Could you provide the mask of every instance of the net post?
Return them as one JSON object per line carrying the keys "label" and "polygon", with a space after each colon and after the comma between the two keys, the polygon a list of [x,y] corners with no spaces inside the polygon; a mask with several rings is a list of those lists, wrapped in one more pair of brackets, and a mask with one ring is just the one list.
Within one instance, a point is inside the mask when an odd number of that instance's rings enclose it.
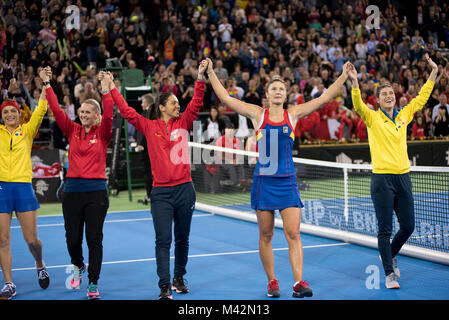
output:
{"label": "net post", "polygon": [[349,215],[349,196],[348,177],[348,168],[344,167],[343,169],[344,183],[344,213],[345,223],[345,227],[346,231],[348,229]]}

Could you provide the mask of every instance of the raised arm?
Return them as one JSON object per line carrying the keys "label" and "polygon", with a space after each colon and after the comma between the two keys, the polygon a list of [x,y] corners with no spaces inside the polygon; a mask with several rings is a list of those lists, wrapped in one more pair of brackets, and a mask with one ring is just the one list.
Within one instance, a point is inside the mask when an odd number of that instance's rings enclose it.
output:
{"label": "raised arm", "polygon": [[303,104],[294,106],[289,109],[289,112],[293,119],[293,121],[297,121],[297,120],[306,116],[320,108],[323,105],[334,98],[338,93],[341,88],[344,84],[348,77],[346,68],[347,62],[343,67],[342,73],[332,85],[319,97]]}
{"label": "raised arm", "polygon": [[29,122],[24,125],[25,130],[29,130],[30,136],[34,137],[36,134],[39,128],[43,118],[45,115],[47,111],[47,107],[48,103],[46,98],[45,89],[43,86],[42,89],[40,97],[38,102],[38,106],[33,111],[30,119]]}
{"label": "raised arm", "polygon": [[45,95],[48,101],[49,106],[59,127],[65,134],[68,138],[70,136],[70,132],[74,129],[77,124],[74,123],[60,107],[59,102],[58,104],[57,98],[52,88],[49,83],[52,73],[50,67],[46,67],[46,68],[42,70],[39,74],[41,78],[44,83],[43,88],[45,91]]}
{"label": "raised arm", "polygon": [[427,102],[433,90],[436,79],[438,72],[438,67],[435,62],[433,62],[426,52],[425,58],[432,70],[430,75],[428,79],[425,84],[421,87],[419,94],[415,98],[411,100],[409,104],[405,106],[403,112],[406,117],[407,123],[411,122],[415,113],[419,110],[421,110]]}
{"label": "raised arm", "polygon": [[212,87],[215,93],[222,103],[236,112],[244,116],[250,118],[254,122],[258,123],[263,112],[263,110],[261,107],[251,104],[246,103],[238,99],[231,97],[223,86],[213,70],[213,65],[212,61],[208,58],[207,74]]}
{"label": "raised arm", "polygon": [[370,127],[372,122],[372,114],[371,116],[372,111],[363,101],[361,97],[361,93],[359,87],[356,68],[350,63],[343,67],[347,69],[348,77],[352,84],[352,88],[351,95],[354,108],[363,120],[367,127]]}
{"label": "raised arm", "polygon": [[100,127],[100,131],[103,138],[108,142],[112,137],[113,113],[113,107],[114,103],[110,91],[109,87],[109,83],[104,79],[105,73],[101,70],[97,79],[101,81],[101,86],[103,113],[102,119]]}
{"label": "raised arm", "polygon": [[120,114],[134,126],[136,127],[136,129],[142,133],[145,133],[145,128],[151,120],[146,119],[141,115],[133,108],[129,106],[121,94],[115,86],[113,76],[111,72],[107,72],[104,76],[104,82],[105,80],[108,88],[109,88],[113,101],[117,107],[120,112]]}
{"label": "raised arm", "polygon": [[200,62],[198,69],[198,77],[194,89],[194,95],[184,111],[181,116],[180,119],[183,128],[190,129],[192,125],[194,120],[198,117],[200,110],[203,105],[204,92],[205,86],[205,78],[204,74],[207,68],[208,63],[207,59]]}
{"label": "raised arm", "polygon": [[432,60],[426,52],[425,56],[424,56],[427,61],[429,65],[432,69],[431,73],[428,79],[434,83],[436,82],[436,80],[438,73],[438,67],[436,63],[432,61]]}

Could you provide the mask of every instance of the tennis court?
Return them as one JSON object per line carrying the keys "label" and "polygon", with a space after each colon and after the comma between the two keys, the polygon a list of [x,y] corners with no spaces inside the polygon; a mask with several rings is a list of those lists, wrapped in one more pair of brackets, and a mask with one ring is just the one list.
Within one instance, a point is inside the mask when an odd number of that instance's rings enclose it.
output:
{"label": "tennis court", "polygon": [[[415,201],[416,229],[405,246],[421,253],[398,256],[398,263],[401,273],[399,290],[385,289],[385,279],[377,248],[377,230],[376,219],[370,196],[370,168],[365,165],[333,163],[294,158],[298,183],[303,201],[301,238],[304,249],[304,266],[303,279],[311,285],[315,295],[308,300],[449,300],[449,263],[437,263],[431,261],[449,261],[449,169],[411,167],[411,176]],[[223,182],[221,191],[214,194],[204,189],[204,164],[192,164],[192,176],[197,192],[197,205],[192,222],[187,279],[190,293],[183,295],[175,294],[173,299],[204,300],[266,300],[267,281],[258,253],[258,229],[254,213],[250,208],[250,195],[249,190],[252,167],[247,165],[251,153],[231,150],[245,155],[246,187],[240,189]],[[138,203],[137,199],[144,198],[144,189],[133,190],[131,203],[127,192],[123,191],[117,196],[110,196],[110,208],[104,227],[104,254],[99,289],[104,300],[155,300],[159,294],[154,245],[155,239],[150,208]],[[72,267],[66,248],[61,203],[43,204],[38,213],[38,234],[44,246],[44,259],[51,277],[51,286],[43,291],[38,285],[33,259],[25,243],[17,219],[13,220],[11,236],[13,256],[13,280],[17,287],[17,299],[30,300],[86,300],[85,282],[81,290],[68,290]],[[293,276],[290,265],[287,244],[281,226],[277,222],[273,242],[275,268],[281,291],[280,300],[296,300],[292,295]],[[368,244],[356,241],[354,236],[368,238]],[[84,243],[84,255],[87,263],[87,247]],[[395,218],[393,232],[397,230],[398,224]],[[316,227],[320,232],[309,232]],[[276,221],[281,220],[276,212]]]}
{"label": "tennis court", "polygon": [[[444,265],[404,256],[398,258],[401,275],[399,290],[389,290],[384,287],[384,277],[377,250],[344,242],[303,234],[302,241],[304,248],[304,278],[314,289],[312,300],[437,300],[449,299],[449,268]],[[174,299],[203,300],[260,300],[269,299],[266,295],[266,278],[258,254],[258,224],[225,217],[196,210],[192,222],[187,280],[191,293],[184,295],[174,295]],[[104,229],[104,256],[99,288],[104,300],[139,300],[156,299],[159,293],[154,250],[154,232],[149,209],[114,212],[108,213]],[[44,258],[51,277],[51,286],[43,291],[38,285],[34,262],[23,239],[18,221],[13,219],[11,234],[13,257],[13,279],[17,287],[17,300],[85,300],[85,282],[81,290],[69,290],[66,285],[72,268],[65,244],[63,219],[57,210],[51,209],[56,215],[38,217],[38,234],[44,245]],[[282,229],[276,228],[273,243],[276,274],[280,282],[281,299],[297,300],[291,297],[292,277],[287,246]],[[126,195],[122,194],[122,201],[127,202]],[[44,213],[48,208],[42,207]],[[87,246],[84,252],[87,257]]]}

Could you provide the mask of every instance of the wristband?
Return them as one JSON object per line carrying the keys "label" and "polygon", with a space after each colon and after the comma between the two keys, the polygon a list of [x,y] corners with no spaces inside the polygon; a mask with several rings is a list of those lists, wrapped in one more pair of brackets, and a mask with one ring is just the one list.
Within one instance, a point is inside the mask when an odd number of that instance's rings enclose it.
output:
{"label": "wristband", "polygon": [[48,81],[43,81],[43,86],[51,85],[50,84],[50,82]]}
{"label": "wristband", "polygon": [[106,94],[107,94],[111,91],[109,90],[100,90],[100,91],[103,95]]}

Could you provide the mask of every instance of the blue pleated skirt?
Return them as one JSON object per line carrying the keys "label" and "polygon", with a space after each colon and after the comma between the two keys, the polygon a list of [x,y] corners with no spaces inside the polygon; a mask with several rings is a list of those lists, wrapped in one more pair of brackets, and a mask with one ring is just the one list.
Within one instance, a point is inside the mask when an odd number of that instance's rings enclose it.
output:
{"label": "blue pleated skirt", "polygon": [[251,190],[251,207],[255,210],[280,210],[291,207],[296,207],[303,208],[304,206],[301,200],[297,181],[295,175],[285,176],[281,176],[253,175],[253,184]]}

